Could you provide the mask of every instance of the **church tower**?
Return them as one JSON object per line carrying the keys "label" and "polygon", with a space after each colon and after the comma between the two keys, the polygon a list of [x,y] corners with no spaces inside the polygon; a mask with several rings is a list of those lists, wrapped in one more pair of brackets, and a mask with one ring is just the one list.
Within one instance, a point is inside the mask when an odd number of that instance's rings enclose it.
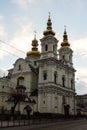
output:
{"label": "church tower", "polygon": [[52,24],[51,20],[50,15],[49,15],[47,23],[47,26],[46,31],[43,32],[44,37],[40,40],[41,42],[41,56],[39,62],[39,73],[38,90],[38,111],[42,113],[52,113],[54,112],[55,114],[54,107],[54,95],[56,91],[57,74],[57,72],[56,61],[58,60],[57,55],[57,45],[58,41],[55,37],[55,34],[53,30],[52,29]]}
{"label": "church tower", "polygon": [[50,18],[50,14],[48,18],[47,26],[46,30],[43,32],[44,37],[40,40],[41,42],[41,59],[48,58],[48,57],[52,57],[57,58],[57,46],[58,40],[54,37],[55,35],[55,33],[52,29],[52,23]]}
{"label": "church tower", "polygon": [[61,44],[61,48],[59,50],[59,60],[60,60],[65,64],[69,65],[71,68],[73,66],[72,59],[72,55],[73,51],[71,50],[70,45],[68,41],[68,35],[67,37],[66,26],[64,31],[63,38],[63,42]]}
{"label": "church tower", "polygon": [[32,45],[31,43],[32,47],[31,51],[28,51],[26,55],[27,56],[26,59],[27,62],[31,62],[29,63],[31,64],[35,67],[37,67],[37,62],[36,62],[40,57],[40,53],[38,49],[38,40],[36,38],[36,31],[35,34],[33,41],[32,39]]}

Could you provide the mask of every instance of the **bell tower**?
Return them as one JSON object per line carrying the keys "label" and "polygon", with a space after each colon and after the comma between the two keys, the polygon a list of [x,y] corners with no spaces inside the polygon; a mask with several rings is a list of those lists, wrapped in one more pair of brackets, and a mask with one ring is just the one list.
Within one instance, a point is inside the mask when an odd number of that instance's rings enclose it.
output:
{"label": "bell tower", "polygon": [[65,27],[63,37],[63,43],[62,41],[61,46],[59,50],[59,61],[60,59],[63,63],[64,61],[64,64],[66,64],[70,66],[71,68],[73,65],[72,60],[72,56],[73,52],[71,48],[70,49],[70,45],[68,41],[68,38],[66,30],[66,25]]}
{"label": "bell tower", "polygon": [[39,62],[38,60],[39,64],[39,73],[38,90],[38,111],[42,113],[52,113],[54,110],[55,105],[54,102],[54,93],[56,93],[57,79],[57,73],[56,64],[58,60],[57,55],[57,45],[58,41],[55,37],[55,34],[53,30],[52,29],[52,24],[51,20],[50,15],[49,15],[47,23],[47,27],[45,31],[43,33],[43,38],[41,40],[41,56]]}
{"label": "bell tower", "polygon": [[43,33],[44,36],[43,37],[40,41],[41,41],[41,59],[49,57],[52,57],[57,58],[57,46],[58,40],[54,37],[55,35],[55,33],[52,29],[52,24],[50,16],[50,12],[49,15],[47,23],[47,27],[45,31]]}

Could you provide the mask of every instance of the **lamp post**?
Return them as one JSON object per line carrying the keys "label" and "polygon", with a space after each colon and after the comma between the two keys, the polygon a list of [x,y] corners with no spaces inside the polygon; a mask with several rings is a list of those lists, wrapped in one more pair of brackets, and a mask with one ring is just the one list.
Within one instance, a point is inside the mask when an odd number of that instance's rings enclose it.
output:
{"label": "lamp post", "polygon": [[2,86],[2,115],[4,112],[4,101],[3,103],[4,99],[3,101],[4,97],[4,90],[3,92],[4,86]]}

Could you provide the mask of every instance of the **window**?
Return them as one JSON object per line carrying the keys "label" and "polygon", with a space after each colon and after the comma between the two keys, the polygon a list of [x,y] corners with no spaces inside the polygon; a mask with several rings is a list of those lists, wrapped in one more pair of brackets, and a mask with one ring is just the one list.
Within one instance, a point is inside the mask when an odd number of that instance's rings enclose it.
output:
{"label": "window", "polygon": [[71,61],[71,56],[69,54],[69,61]]}
{"label": "window", "polygon": [[65,76],[63,76],[62,79],[62,86],[65,87]]}
{"label": "window", "polygon": [[43,104],[45,104],[45,101],[43,101]]}
{"label": "window", "polygon": [[48,73],[44,72],[43,77],[44,80],[47,80],[47,74]]}
{"label": "window", "polygon": [[34,61],[34,65],[36,65],[36,61]]}
{"label": "window", "polygon": [[65,60],[65,56],[64,55],[62,56],[63,60]]}
{"label": "window", "polygon": [[56,100],[59,98],[55,97],[55,101]]}
{"label": "window", "polygon": [[73,79],[71,79],[71,89],[73,89]]}
{"label": "window", "polygon": [[22,94],[22,89],[20,89],[20,94]]}
{"label": "window", "polygon": [[54,76],[54,82],[56,85],[57,81],[57,73],[55,71]]}
{"label": "window", "polygon": [[43,93],[44,95],[45,97],[45,92]]}
{"label": "window", "polygon": [[48,49],[48,45],[45,45],[45,51],[49,50]]}
{"label": "window", "polygon": [[55,46],[53,44],[53,51],[55,54]]}
{"label": "window", "polygon": [[21,70],[21,65],[19,63],[18,70]]}
{"label": "window", "polygon": [[62,101],[64,105],[66,102],[65,96],[63,94]]}
{"label": "window", "polygon": [[19,77],[17,80],[17,86],[19,86]]}

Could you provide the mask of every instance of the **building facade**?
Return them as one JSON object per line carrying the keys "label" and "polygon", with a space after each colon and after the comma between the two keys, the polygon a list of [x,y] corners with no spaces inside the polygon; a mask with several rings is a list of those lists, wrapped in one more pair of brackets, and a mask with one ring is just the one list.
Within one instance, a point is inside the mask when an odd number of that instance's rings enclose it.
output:
{"label": "building facade", "polygon": [[77,114],[80,115],[87,115],[87,94],[83,94],[85,95],[77,95],[76,98],[77,103],[76,104],[77,108],[76,106],[77,112]]}
{"label": "building facade", "polygon": [[[9,82],[13,83],[13,86],[10,86],[16,91],[14,92],[13,90],[13,95],[16,94],[20,93],[21,96],[26,95],[24,99],[20,101],[20,111],[23,113],[25,107],[28,106],[30,107],[32,112],[31,113],[37,112],[42,113],[52,113],[65,114],[69,114],[74,115],[75,113],[75,70],[73,66],[73,60],[72,62],[73,56],[73,52],[68,41],[68,36],[65,27],[63,37],[63,43],[62,41],[61,46],[58,51],[58,41],[56,37],[55,38],[55,33],[52,29],[52,24],[50,16],[48,18],[46,30],[43,33],[43,37],[44,38],[40,39],[41,45],[41,52],[38,51],[38,42],[35,35],[34,39],[32,42],[32,47],[31,51],[27,52],[25,59],[21,58],[16,61],[13,67],[9,72],[7,77],[9,78]],[[10,108],[12,104],[11,102],[13,101],[9,100],[9,104]],[[15,109],[18,109],[17,105]],[[21,83],[21,88],[20,85],[20,81]]]}

